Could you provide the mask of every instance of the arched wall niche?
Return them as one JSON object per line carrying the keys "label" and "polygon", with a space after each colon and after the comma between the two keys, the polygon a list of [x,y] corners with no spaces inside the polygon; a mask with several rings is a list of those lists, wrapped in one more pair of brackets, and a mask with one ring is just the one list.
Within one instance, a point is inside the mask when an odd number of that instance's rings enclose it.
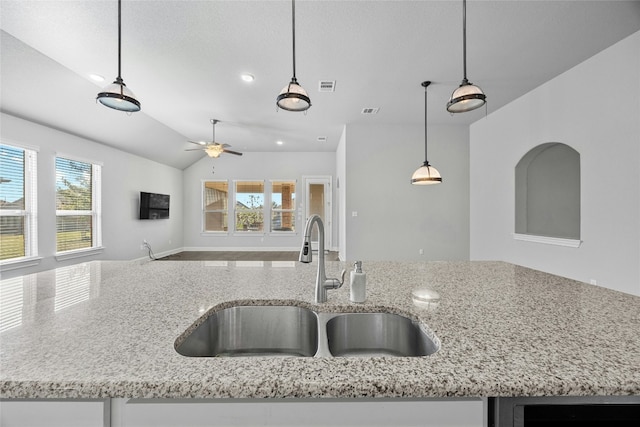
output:
{"label": "arched wall niche", "polygon": [[568,145],[557,142],[550,142],[536,146],[524,155],[515,167],[515,235],[526,235],[580,241],[580,154]]}

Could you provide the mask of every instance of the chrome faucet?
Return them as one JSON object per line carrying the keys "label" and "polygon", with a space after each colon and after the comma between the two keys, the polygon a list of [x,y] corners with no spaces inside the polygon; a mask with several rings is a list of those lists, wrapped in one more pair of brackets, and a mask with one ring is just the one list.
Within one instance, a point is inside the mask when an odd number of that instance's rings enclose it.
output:
{"label": "chrome faucet", "polygon": [[318,225],[319,245],[319,257],[315,291],[315,303],[322,303],[327,301],[327,291],[330,289],[339,289],[343,284],[346,270],[342,270],[341,279],[327,278],[325,270],[324,243],[324,226],[321,217],[314,214],[308,218],[305,228],[303,242],[299,257],[299,261],[305,263],[312,263],[311,233],[314,223]]}

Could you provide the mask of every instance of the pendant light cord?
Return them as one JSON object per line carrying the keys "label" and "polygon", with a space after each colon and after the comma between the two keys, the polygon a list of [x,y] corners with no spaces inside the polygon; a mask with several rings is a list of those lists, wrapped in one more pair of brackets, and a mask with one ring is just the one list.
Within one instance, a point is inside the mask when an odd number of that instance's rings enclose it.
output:
{"label": "pendant light cord", "polygon": [[292,30],[293,38],[292,36],[293,56],[293,80],[297,79],[296,78],[296,64],[295,33],[295,0],[292,0]]}
{"label": "pendant light cord", "polygon": [[430,81],[426,81],[421,84],[424,86],[425,90],[425,107],[424,111],[425,123],[425,163],[424,161],[425,166],[428,166],[428,156],[427,149],[428,139],[427,134],[428,136],[427,127],[427,118],[428,120],[427,112],[428,108],[427,107],[427,89],[431,82]]}
{"label": "pendant light cord", "polygon": [[121,74],[121,0],[118,0],[118,76],[117,80],[120,82],[122,81]]}
{"label": "pendant light cord", "polygon": [[466,55],[467,57],[466,50],[466,0],[463,0],[463,79],[466,83],[467,79],[467,70]]}

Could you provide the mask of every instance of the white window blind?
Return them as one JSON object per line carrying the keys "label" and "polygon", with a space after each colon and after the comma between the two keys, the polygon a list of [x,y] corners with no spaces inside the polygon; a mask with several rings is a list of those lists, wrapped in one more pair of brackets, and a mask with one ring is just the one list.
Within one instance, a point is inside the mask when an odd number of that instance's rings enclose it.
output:
{"label": "white window blind", "polygon": [[0,263],[8,262],[37,256],[37,151],[3,144],[0,147]]}

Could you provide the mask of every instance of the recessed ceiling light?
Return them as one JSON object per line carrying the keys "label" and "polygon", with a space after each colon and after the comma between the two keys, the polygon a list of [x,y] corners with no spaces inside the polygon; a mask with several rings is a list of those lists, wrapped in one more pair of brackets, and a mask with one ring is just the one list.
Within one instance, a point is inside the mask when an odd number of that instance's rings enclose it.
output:
{"label": "recessed ceiling light", "polygon": [[241,75],[241,79],[246,82],[251,82],[255,80],[255,78],[252,74],[246,73],[245,73]]}
{"label": "recessed ceiling light", "polygon": [[277,143],[275,144],[279,145],[283,145],[285,143],[281,140],[279,140],[275,142]]}
{"label": "recessed ceiling light", "polygon": [[102,76],[97,74],[89,74],[89,78],[94,81],[98,82],[102,82],[106,79]]}

